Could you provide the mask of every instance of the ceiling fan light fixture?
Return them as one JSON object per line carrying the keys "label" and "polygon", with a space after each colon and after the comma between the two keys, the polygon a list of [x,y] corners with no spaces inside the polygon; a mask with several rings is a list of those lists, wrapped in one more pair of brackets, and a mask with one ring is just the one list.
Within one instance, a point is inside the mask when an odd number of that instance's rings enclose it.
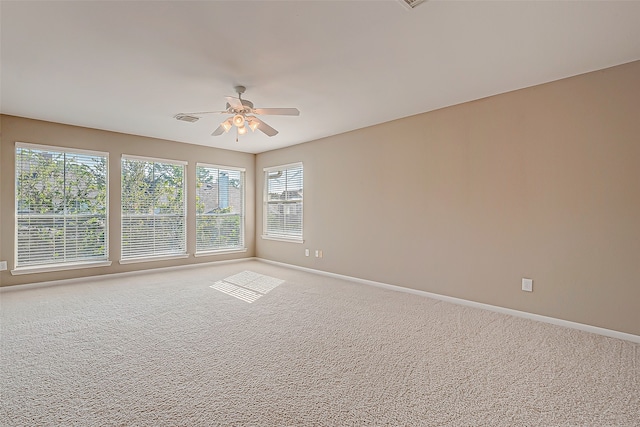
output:
{"label": "ceiling fan light fixture", "polygon": [[233,127],[231,119],[228,119],[221,123],[222,128],[223,128],[225,133],[229,132],[229,130]]}
{"label": "ceiling fan light fixture", "polygon": [[[267,136],[272,137],[278,134],[278,131],[253,115],[270,115],[293,116],[300,116],[300,111],[296,108],[261,108],[255,109],[252,102],[241,98],[242,93],[245,91],[245,87],[241,86],[235,87],[238,97],[228,96],[225,97],[227,101],[225,110],[221,111],[210,111],[187,113],[179,113],[174,116],[177,120],[190,122],[194,122],[200,119],[199,115],[212,114],[226,114],[227,118],[212,132],[211,136],[219,136],[230,131],[234,127],[236,127],[236,143],[239,136],[247,134],[249,128],[253,132],[258,130]],[[414,1],[428,1],[426,0],[411,0]]]}
{"label": "ceiling fan light fixture", "polygon": [[258,128],[259,124],[259,123],[257,120],[253,119],[248,119],[249,126],[252,131],[254,131]]}
{"label": "ceiling fan light fixture", "polygon": [[233,124],[237,127],[239,128],[244,126],[245,119],[244,118],[241,114],[238,114],[233,117]]}

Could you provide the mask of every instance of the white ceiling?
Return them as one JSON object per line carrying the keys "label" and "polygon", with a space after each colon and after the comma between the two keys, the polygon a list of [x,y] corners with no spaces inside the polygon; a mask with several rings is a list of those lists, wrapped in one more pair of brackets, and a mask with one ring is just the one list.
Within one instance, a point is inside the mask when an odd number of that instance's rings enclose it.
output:
{"label": "white ceiling", "polygon": [[[373,1],[235,1],[105,2],[1,1],[1,112],[7,114],[255,153],[296,144],[407,116],[640,59],[640,1],[429,1],[410,11],[397,0]],[[281,133],[271,138],[259,132],[242,136],[237,144],[233,133],[215,137],[209,136],[225,116],[211,115],[192,125],[172,118],[178,112],[221,110],[225,107],[224,95],[234,95],[234,85],[246,85],[245,99],[253,101],[256,107],[298,107],[300,117],[261,116]]]}

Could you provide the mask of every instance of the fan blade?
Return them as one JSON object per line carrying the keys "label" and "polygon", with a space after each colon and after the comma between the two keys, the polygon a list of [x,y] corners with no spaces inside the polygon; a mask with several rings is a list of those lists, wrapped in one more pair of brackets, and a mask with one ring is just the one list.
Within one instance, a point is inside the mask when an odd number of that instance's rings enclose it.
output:
{"label": "fan blade", "polygon": [[270,137],[275,136],[279,132],[264,122],[254,117],[251,118],[259,123],[259,124],[257,129],[261,131]]}
{"label": "fan blade", "polygon": [[226,96],[225,98],[230,106],[235,109],[244,109],[244,107],[240,99],[235,97],[230,96]]}
{"label": "fan blade", "polygon": [[210,114],[228,114],[228,110],[225,110],[221,111],[207,111],[197,112],[179,113],[174,116],[175,118],[179,118],[179,116],[201,115]]}
{"label": "fan blade", "polygon": [[224,133],[224,129],[222,125],[221,125],[210,135],[213,136],[218,136]]}
{"label": "fan blade", "polygon": [[296,108],[260,108],[258,109],[254,109],[255,114],[262,115],[281,115],[300,116],[300,111]]}

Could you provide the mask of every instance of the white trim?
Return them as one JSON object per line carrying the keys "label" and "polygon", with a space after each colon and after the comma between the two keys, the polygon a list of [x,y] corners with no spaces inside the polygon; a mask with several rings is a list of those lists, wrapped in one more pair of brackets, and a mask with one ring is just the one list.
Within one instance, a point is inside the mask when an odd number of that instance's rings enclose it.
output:
{"label": "white trim", "polygon": [[270,172],[283,170],[292,168],[297,167],[303,167],[303,162],[294,162],[296,163],[291,163],[283,165],[268,167],[263,168],[263,172]]}
{"label": "white trim", "polygon": [[305,241],[301,238],[292,238],[277,236],[271,235],[267,235],[263,234],[261,237],[262,239],[267,240],[279,241],[284,242],[297,243],[301,244]]}
{"label": "white trim", "polygon": [[15,141],[15,148],[20,148],[40,150],[46,151],[61,152],[75,154],[93,155],[106,156],[108,161],[109,152],[97,151],[75,148],[71,147],[62,147],[54,145],[48,145],[29,143]]}
{"label": "white trim", "polygon": [[229,166],[217,165],[197,162],[195,167],[200,167],[213,168],[218,169],[235,171],[242,172],[246,172],[246,168]]}
{"label": "white trim", "polygon": [[151,257],[146,257],[134,258],[119,260],[119,264],[123,265],[126,264],[130,264],[148,262],[161,261],[179,259],[184,259],[189,258],[190,254],[182,254],[178,255],[163,255]]}
{"label": "white trim", "polygon": [[242,253],[247,252],[247,248],[244,248],[240,249],[224,249],[208,251],[195,252],[194,257],[198,258],[199,257],[211,256],[229,254],[238,253]]}
{"label": "white trim", "polygon": [[448,302],[455,304],[473,307],[532,320],[583,331],[636,343],[640,343],[640,335],[636,335],[579,323],[506,308],[462,299],[394,285],[338,274],[256,257],[234,259],[148,269],[125,272],[50,281],[0,287],[0,293],[15,290],[44,287],[54,285],[71,284],[88,280],[102,280],[118,277],[139,275],[154,272],[185,269],[251,261],[253,260],[329,277],[340,279],[400,292],[408,293]]}
{"label": "white trim", "polygon": [[87,262],[78,262],[59,264],[50,264],[39,266],[31,266],[19,267],[11,270],[11,275],[18,275],[42,273],[89,268],[112,266],[112,261],[89,261]]}
{"label": "white trim", "polygon": [[[109,154],[107,154],[106,159],[106,197],[105,206],[106,210],[105,215],[105,245],[106,253],[107,257],[111,257],[111,246],[110,237],[111,221],[112,221],[110,213],[110,199],[111,195],[110,174],[111,163]],[[121,162],[118,166],[121,168]]]}
{"label": "white trim", "polygon": [[60,285],[73,284],[80,282],[85,282],[88,280],[107,280],[120,277],[135,276],[157,272],[204,267],[250,261],[255,261],[256,257],[247,257],[228,260],[222,260],[173,266],[138,270],[100,275],[92,275],[67,279],[54,280],[48,281],[15,285],[8,285],[0,288],[0,293],[5,292],[9,292],[15,290],[21,290]]}
{"label": "white trim", "polygon": [[583,331],[614,338],[630,341],[636,343],[640,343],[640,335],[636,335],[608,329],[561,319],[536,314],[468,300],[433,293],[374,281],[365,279],[333,273],[260,258],[257,258],[258,261],[290,268],[320,275],[377,287],[400,292],[408,293],[439,300],[459,305],[467,306],[541,322]]}
{"label": "white trim", "polygon": [[123,159],[132,160],[152,162],[157,162],[173,164],[187,166],[189,161],[176,160],[156,158],[143,156],[132,155],[122,154],[121,158]]}

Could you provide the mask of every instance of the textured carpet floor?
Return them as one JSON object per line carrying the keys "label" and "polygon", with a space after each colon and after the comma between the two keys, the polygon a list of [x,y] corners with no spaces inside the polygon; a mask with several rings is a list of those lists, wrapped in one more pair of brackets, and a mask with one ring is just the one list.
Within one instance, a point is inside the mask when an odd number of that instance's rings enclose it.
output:
{"label": "textured carpet floor", "polygon": [[[5,426],[377,426],[640,426],[640,345],[547,324],[296,271],[254,261],[34,288],[5,289],[1,293],[0,425]],[[231,285],[260,295],[242,299],[231,294]]]}

